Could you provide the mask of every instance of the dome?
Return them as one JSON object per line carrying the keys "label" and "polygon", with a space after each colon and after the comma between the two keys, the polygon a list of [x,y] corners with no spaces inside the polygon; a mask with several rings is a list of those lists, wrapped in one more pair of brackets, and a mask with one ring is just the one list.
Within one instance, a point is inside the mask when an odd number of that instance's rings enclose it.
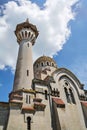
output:
{"label": "dome", "polygon": [[40,65],[41,63],[49,66],[57,67],[57,65],[55,61],[51,58],[47,56],[42,56],[40,57],[35,61],[34,66]]}

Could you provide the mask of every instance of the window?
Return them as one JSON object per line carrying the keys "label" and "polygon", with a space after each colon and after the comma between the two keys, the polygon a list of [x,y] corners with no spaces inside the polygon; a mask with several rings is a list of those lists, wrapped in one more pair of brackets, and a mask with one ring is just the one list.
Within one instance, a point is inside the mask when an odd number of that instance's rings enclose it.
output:
{"label": "window", "polygon": [[74,95],[71,89],[69,89],[70,95],[70,96],[72,103],[76,104],[74,103],[76,103],[75,100]]}
{"label": "window", "polygon": [[26,103],[29,104],[30,104],[30,95],[26,95]]}
{"label": "window", "polygon": [[41,66],[44,66],[43,62],[42,61]]}
{"label": "window", "polygon": [[49,66],[49,62],[47,62],[48,67]]}
{"label": "window", "polygon": [[28,34],[28,37],[30,37],[30,31]]}
{"label": "window", "polygon": [[29,70],[27,70],[27,76],[29,76]]}
{"label": "window", "polygon": [[22,31],[22,36],[24,39],[24,33]]}
{"label": "window", "polygon": [[26,103],[28,103],[28,95],[26,95]]}
{"label": "window", "polygon": [[66,97],[68,103],[71,103],[69,94],[67,88],[65,87],[64,89]]}
{"label": "window", "polygon": [[57,88],[56,87],[55,96],[59,97],[59,92]]}
{"label": "window", "polygon": [[30,104],[31,103],[30,100],[30,94],[28,98],[29,98],[28,104],[29,103]]}
{"label": "window", "polygon": [[54,63],[52,63],[52,66],[54,66]]}
{"label": "window", "polygon": [[29,43],[27,45],[29,48]]}
{"label": "window", "polygon": [[25,37],[27,37],[27,31],[25,31]]}
{"label": "window", "polygon": [[47,90],[45,90],[45,99],[47,100],[48,99]]}
{"label": "window", "polygon": [[31,130],[31,117],[29,115],[27,118],[27,130]]}
{"label": "window", "polygon": [[65,82],[65,85],[68,86],[68,84],[69,83]]}

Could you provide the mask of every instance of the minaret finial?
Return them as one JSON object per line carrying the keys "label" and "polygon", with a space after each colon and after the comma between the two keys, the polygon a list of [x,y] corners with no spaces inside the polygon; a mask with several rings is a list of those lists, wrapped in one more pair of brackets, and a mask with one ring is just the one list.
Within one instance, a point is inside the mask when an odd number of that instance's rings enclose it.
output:
{"label": "minaret finial", "polygon": [[26,22],[30,23],[29,22],[29,19],[27,17]]}

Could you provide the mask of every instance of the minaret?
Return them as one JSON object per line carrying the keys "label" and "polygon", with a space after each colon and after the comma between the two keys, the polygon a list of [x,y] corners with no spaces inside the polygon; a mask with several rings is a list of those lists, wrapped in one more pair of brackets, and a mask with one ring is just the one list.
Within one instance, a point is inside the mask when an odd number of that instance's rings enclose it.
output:
{"label": "minaret", "polygon": [[32,46],[33,46],[38,35],[38,32],[36,26],[30,23],[29,24],[28,18],[24,23],[18,24],[16,27],[15,34],[17,38],[17,42],[19,43],[19,50],[17,62],[15,75],[14,82],[13,91],[16,91],[24,88],[25,89],[31,89],[33,76],[33,66],[32,51]]}

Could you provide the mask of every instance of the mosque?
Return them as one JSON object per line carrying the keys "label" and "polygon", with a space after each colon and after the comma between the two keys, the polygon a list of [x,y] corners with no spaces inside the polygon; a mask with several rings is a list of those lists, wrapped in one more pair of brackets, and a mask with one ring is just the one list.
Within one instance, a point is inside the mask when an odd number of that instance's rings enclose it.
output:
{"label": "mosque", "polygon": [[32,54],[32,48],[35,43],[35,41],[39,34],[36,26],[32,24],[27,20],[25,22],[21,23],[16,26],[15,35],[16,35],[19,46],[18,58],[17,61],[15,74],[13,87],[12,91],[9,95],[9,101],[7,102],[0,102],[0,130],[87,130],[87,92],[85,89],[84,91],[84,86],[79,80],[72,72],[65,68],[59,68],[56,63],[53,59],[47,56],[42,56],[37,59],[33,65]]}

